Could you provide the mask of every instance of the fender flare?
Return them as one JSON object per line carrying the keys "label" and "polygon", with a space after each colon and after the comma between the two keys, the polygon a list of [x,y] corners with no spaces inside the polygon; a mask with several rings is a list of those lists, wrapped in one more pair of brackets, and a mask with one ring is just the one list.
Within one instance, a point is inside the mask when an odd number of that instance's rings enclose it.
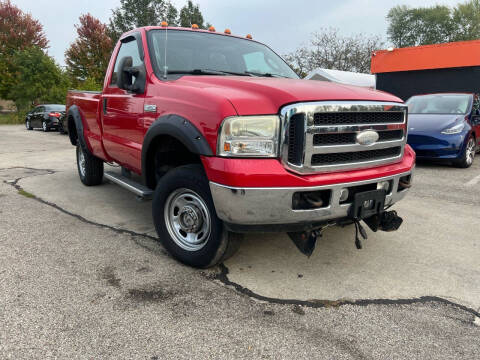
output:
{"label": "fender flare", "polygon": [[80,143],[83,147],[86,147],[86,141],[85,143],[83,124],[79,109],[75,104],[69,107],[67,114],[69,135],[70,141],[73,146],[77,146],[77,140],[74,136],[71,130],[70,132],[71,126],[71,122],[70,118],[73,118],[77,136]]}
{"label": "fender flare", "polygon": [[169,115],[161,116],[152,124],[145,135],[142,147],[142,176],[144,184],[147,185],[148,157],[151,143],[159,136],[166,135],[173,137],[185,146],[192,153],[205,156],[213,156],[214,154],[209,144],[201,132],[187,119],[177,115],[171,114]]}

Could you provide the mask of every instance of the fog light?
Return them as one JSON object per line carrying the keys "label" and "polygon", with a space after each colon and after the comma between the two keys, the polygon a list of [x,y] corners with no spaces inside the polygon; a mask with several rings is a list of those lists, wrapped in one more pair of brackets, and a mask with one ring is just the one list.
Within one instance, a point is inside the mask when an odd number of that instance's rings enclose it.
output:
{"label": "fog light", "polygon": [[382,181],[378,183],[377,184],[377,190],[384,190],[388,193],[390,189],[390,181]]}
{"label": "fog light", "polygon": [[340,191],[340,203],[347,201],[347,200],[349,196],[349,190],[346,188],[342,188]]}

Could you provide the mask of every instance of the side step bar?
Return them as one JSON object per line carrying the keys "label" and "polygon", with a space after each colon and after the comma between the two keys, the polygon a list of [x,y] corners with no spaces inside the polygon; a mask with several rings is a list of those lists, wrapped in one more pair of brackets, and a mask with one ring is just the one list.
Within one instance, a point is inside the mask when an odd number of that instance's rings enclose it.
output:
{"label": "side step bar", "polygon": [[142,198],[147,199],[152,199],[154,191],[145,186],[126,177],[122,175],[112,172],[105,172],[104,177],[108,180],[130,191],[136,195]]}

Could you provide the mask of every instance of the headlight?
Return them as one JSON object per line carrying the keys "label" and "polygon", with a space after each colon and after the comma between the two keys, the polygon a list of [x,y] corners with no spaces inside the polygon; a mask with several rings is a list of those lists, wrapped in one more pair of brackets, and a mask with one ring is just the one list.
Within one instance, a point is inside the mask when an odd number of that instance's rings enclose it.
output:
{"label": "headlight", "polygon": [[278,147],[280,123],[279,116],[253,116],[231,117],[225,119],[222,123],[218,141],[218,146],[217,155],[228,157],[278,157]]}
{"label": "headlight", "polygon": [[465,126],[465,125],[463,122],[452,127],[446,129],[441,132],[443,134],[457,134],[462,132]]}

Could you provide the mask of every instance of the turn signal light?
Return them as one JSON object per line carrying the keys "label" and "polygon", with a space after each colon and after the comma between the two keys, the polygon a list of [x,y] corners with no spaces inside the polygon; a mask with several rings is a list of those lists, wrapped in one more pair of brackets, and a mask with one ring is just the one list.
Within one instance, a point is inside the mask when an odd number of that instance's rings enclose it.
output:
{"label": "turn signal light", "polygon": [[253,39],[253,38],[251,34],[247,34],[246,37],[248,39]]}
{"label": "turn signal light", "polygon": [[162,27],[167,27],[168,25],[169,24],[165,21],[162,21],[161,24]]}
{"label": "turn signal light", "polygon": [[200,27],[196,24],[192,24],[191,28],[193,29],[197,29]]}
{"label": "turn signal light", "polygon": [[209,29],[209,31],[214,32],[216,31],[214,26],[210,26]]}
{"label": "turn signal light", "polygon": [[225,35],[226,34],[230,34],[229,35],[231,34],[231,30],[227,28],[227,29],[224,30]]}

